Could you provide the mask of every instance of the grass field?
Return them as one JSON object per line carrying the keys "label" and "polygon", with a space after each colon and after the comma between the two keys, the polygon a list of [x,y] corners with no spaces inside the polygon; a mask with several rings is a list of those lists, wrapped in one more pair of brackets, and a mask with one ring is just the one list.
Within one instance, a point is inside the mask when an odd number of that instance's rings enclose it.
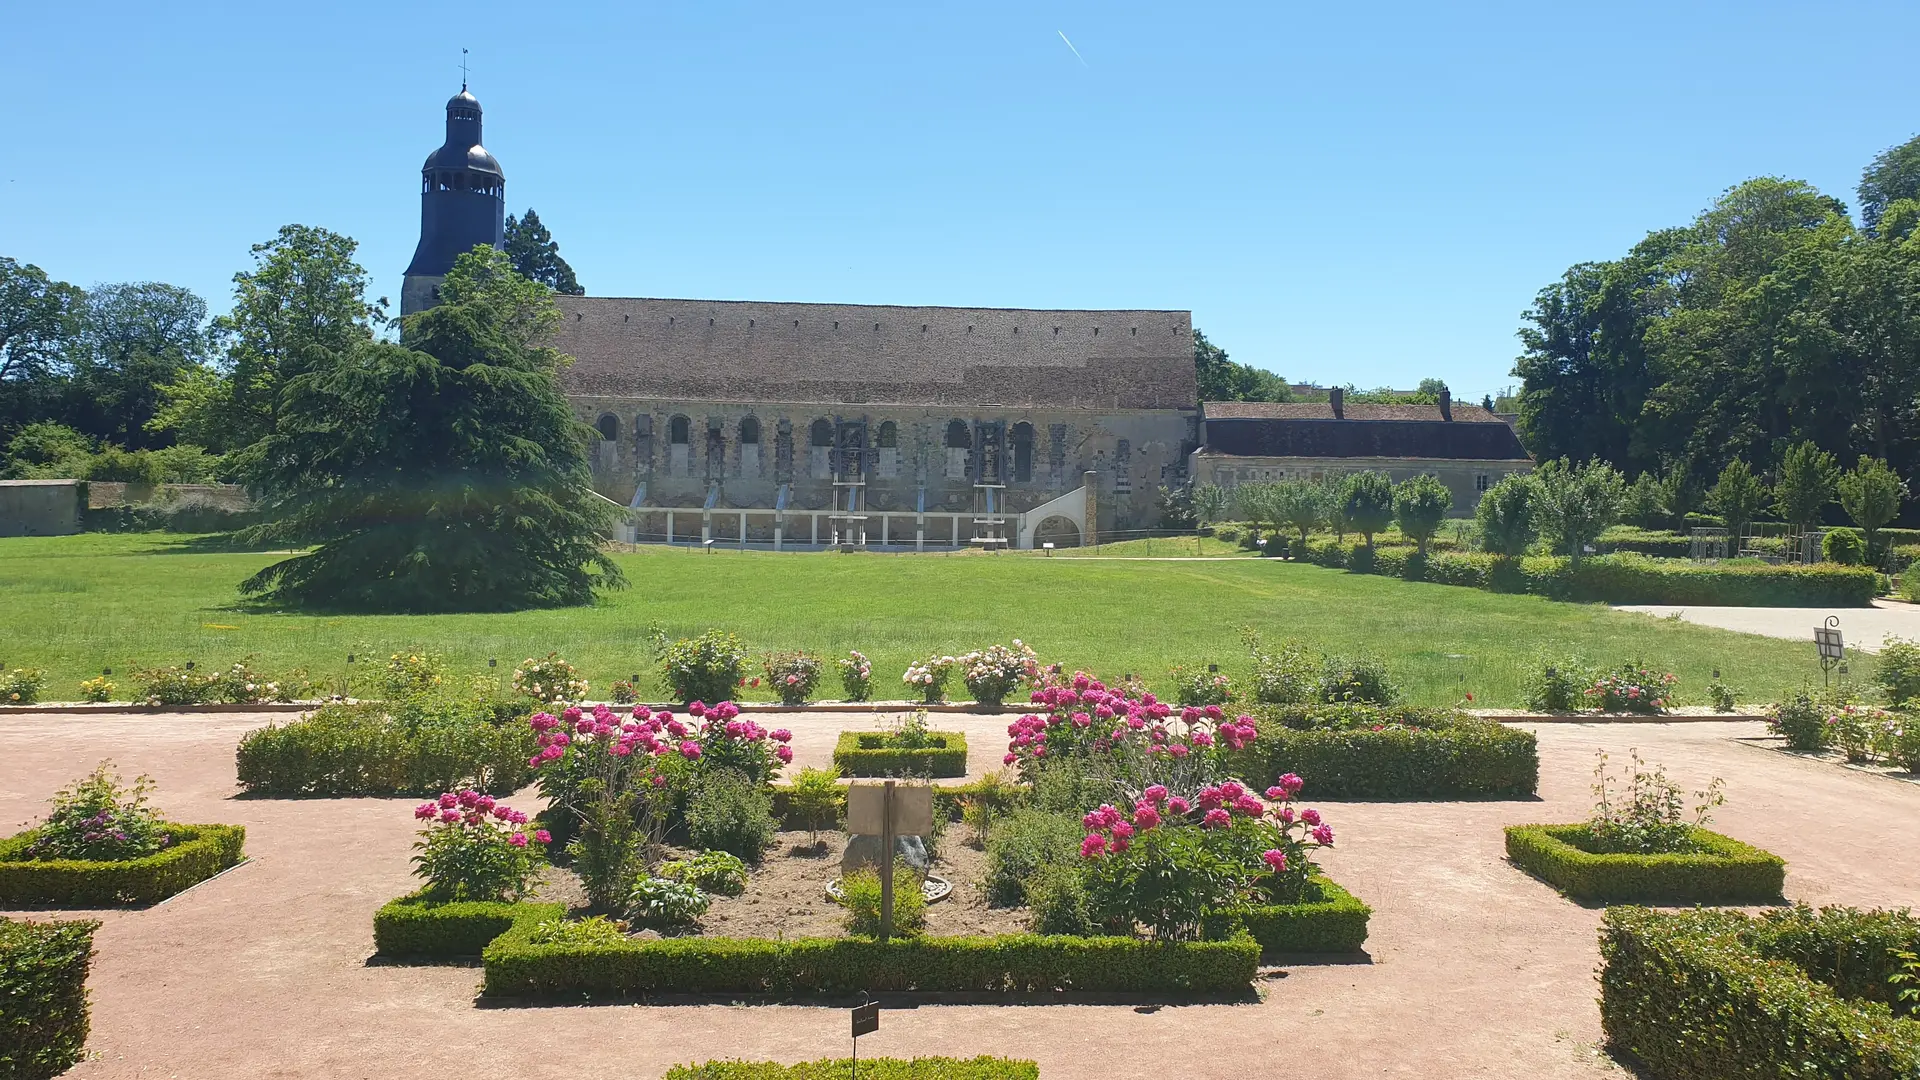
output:
{"label": "grass field", "polygon": [[[1680,701],[1701,704],[1710,670],[1718,667],[1747,700],[1766,700],[1818,673],[1807,646],[1585,606],[1254,559],[1199,561],[921,555],[717,553],[651,548],[617,557],[633,585],[595,606],[500,615],[310,616],[253,611],[240,603],[236,583],[278,555],[206,552],[185,537],[87,534],[73,537],[0,539],[0,664],[46,668],[48,700],[73,699],[78,681],[111,666],[124,691],[129,669],[194,660],[200,666],[223,665],[252,653],[268,673],[300,666],[326,679],[346,675],[348,653],[377,657],[416,645],[442,653],[459,669],[484,671],[488,657],[499,658],[501,676],[525,657],[555,650],[582,668],[597,690],[637,672],[646,693],[660,693],[645,640],[650,622],[682,637],[716,626],[736,631],[755,650],[802,648],[831,655],[856,647],[874,660],[877,697],[904,697],[898,676],[911,659],[1021,637],[1045,658],[1115,676],[1132,671],[1165,689],[1169,665],[1215,663],[1236,678],[1248,669],[1238,629],[1255,625],[1272,641],[1295,638],[1328,652],[1377,654],[1416,703],[1450,705],[1471,691],[1480,705],[1519,705],[1524,674],[1542,650],[1578,654],[1597,664],[1640,658],[1678,672]],[[822,693],[837,695],[837,681],[829,676]]]}

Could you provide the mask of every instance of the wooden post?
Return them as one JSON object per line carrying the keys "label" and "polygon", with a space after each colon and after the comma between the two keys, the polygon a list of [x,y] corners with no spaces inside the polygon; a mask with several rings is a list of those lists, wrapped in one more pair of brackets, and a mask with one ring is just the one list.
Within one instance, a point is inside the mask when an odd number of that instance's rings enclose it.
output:
{"label": "wooden post", "polygon": [[894,854],[895,840],[894,830],[895,780],[887,780],[884,785],[881,841],[883,850],[880,876],[881,886],[881,904],[879,938],[883,943],[889,939],[892,931]]}

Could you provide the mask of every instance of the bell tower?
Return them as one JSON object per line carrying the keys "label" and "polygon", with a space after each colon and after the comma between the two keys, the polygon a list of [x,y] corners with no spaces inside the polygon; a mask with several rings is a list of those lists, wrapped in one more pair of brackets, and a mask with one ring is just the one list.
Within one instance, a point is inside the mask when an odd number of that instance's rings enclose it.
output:
{"label": "bell tower", "polygon": [[499,247],[504,243],[504,176],[497,160],[481,146],[482,111],[479,103],[464,87],[446,103],[445,143],[427,158],[422,171],[421,234],[413,259],[406,271],[401,297],[402,316],[425,310],[438,302],[438,287],[458,256],[484,243]]}

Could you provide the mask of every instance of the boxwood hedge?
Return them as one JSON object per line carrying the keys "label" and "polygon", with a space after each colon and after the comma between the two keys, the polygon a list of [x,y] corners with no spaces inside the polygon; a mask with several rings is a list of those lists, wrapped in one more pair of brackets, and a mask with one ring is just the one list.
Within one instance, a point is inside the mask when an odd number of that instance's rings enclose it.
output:
{"label": "boxwood hedge", "polygon": [[106,907],[125,904],[138,905],[158,902],[239,863],[245,839],[245,827],[230,825],[188,825],[168,823],[164,827],[177,841],[170,847],[153,855],[123,861],[34,860],[23,857],[37,833],[33,829],[0,841],[0,906]]}
{"label": "boxwood hedge", "polygon": [[1299,904],[1255,906],[1221,918],[1238,923],[1260,943],[1264,954],[1352,953],[1360,951],[1368,935],[1369,907],[1337,884],[1316,872],[1307,884],[1308,894]]}
{"label": "boxwood hedge", "polygon": [[1452,710],[1342,705],[1338,706],[1264,706],[1252,710],[1260,735],[1247,749],[1229,757],[1232,766],[1243,778],[1263,784],[1289,771],[1307,779],[1307,798],[1388,799],[1518,798],[1534,794],[1538,783],[1538,754],[1535,734]]}
{"label": "boxwood hedge", "polygon": [[[861,1059],[858,1075],[874,1080],[1038,1080],[1039,1072],[1035,1062],[981,1056],[970,1060],[939,1057],[907,1059],[887,1058]],[[668,1071],[664,1080],[844,1080],[852,1074],[852,1059],[829,1059],[786,1066],[765,1062],[711,1061],[701,1065],[676,1066]]]}
{"label": "boxwood hedge", "polygon": [[245,734],[235,751],[238,781],[249,793],[267,795],[381,796],[386,795],[429,796],[469,784],[498,796],[510,795],[532,779],[527,760],[535,751],[533,731],[524,723],[496,721],[481,705],[452,705],[425,715],[391,715],[382,703],[331,703],[293,722],[269,725]]}
{"label": "boxwood hedge", "polygon": [[1245,934],[1221,941],[1160,942],[1121,937],[1017,935],[897,938],[884,942],[864,937],[769,939],[691,937],[624,941],[613,945],[534,944],[526,939],[533,925],[522,921],[484,949],[484,993],[504,997],[568,995],[723,994],[804,995],[858,991],[1117,992],[1204,994],[1246,993],[1256,973],[1262,947]]}
{"label": "boxwood hedge", "polygon": [[[1804,909],[1758,917],[1719,911],[1658,912],[1638,907],[1614,907],[1607,910],[1601,932],[1601,1017],[1606,1035],[1616,1051],[1640,1063],[1649,1075],[1708,1080],[1760,1077],[1844,1077],[1850,1080],[1907,1080],[1920,1075],[1920,1023],[1896,1016],[1885,1001],[1863,998],[1849,985],[1799,963],[1798,950],[1845,957],[1868,952],[1858,983],[1878,983],[1882,994],[1892,959],[1889,944],[1920,949],[1920,925],[1911,916],[1829,909],[1816,914]],[[1863,922],[1896,931],[1860,941],[1858,933]]]}
{"label": "boxwood hedge", "polygon": [[486,945],[521,920],[563,919],[566,910],[564,904],[465,901],[435,902],[415,893],[388,902],[374,915],[373,930],[376,950],[381,956],[431,958],[479,956]]}
{"label": "boxwood hedge", "polygon": [[1528,593],[1562,601],[1713,606],[1869,606],[1878,590],[1878,575],[1869,567],[1821,563],[1809,566],[1735,563],[1697,564],[1685,560],[1654,558],[1628,551],[1582,559],[1577,564],[1561,556],[1533,556],[1517,559],[1485,553],[1436,552],[1422,560],[1411,547],[1377,547],[1371,554],[1358,542],[1315,537],[1305,548],[1307,559],[1319,565],[1412,580],[1479,588],[1497,592]]}
{"label": "boxwood hedge", "polygon": [[1605,902],[1691,904],[1761,904],[1780,899],[1785,870],[1785,861],[1770,853],[1706,829],[1692,829],[1692,842],[1705,851],[1687,854],[1597,854],[1579,846],[1588,829],[1584,824],[1564,825],[1515,825],[1506,828],[1506,849],[1514,864],[1576,899]]}
{"label": "boxwood hedge", "polygon": [[27,922],[0,918],[0,1080],[43,1080],[61,1074],[80,1059],[90,1027],[86,982],[93,954],[92,936],[101,924],[96,921]]}
{"label": "boxwood hedge", "polygon": [[833,757],[834,765],[844,776],[855,777],[917,776],[939,778],[964,776],[967,770],[968,747],[964,734],[959,732],[929,732],[929,747],[917,749],[905,749],[889,746],[887,732],[849,732],[839,735]]}

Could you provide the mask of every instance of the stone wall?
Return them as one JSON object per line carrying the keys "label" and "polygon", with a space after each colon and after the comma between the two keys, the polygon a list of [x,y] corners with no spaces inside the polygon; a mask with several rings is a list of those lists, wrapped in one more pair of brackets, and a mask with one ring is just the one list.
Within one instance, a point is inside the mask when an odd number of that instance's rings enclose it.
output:
{"label": "stone wall", "polygon": [[1470,517],[1477,507],[1482,492],[1510,474],[1533,471],[1534,462],[1522,459],[1473,460],[1457,459],[1259,457],[1196,452],[1189,458],[1189,472],[1195,485],[1211,483],[1230,490],[1241,483],[1323,478],[1365,471],[1385,472],[1396,483],[1425,473],[1435,476],[1447,486],[1453,497],[1450,517]]}
{"label": "stone wall", "polygon": [[1183,482],[1186,456],[1196,444],[1197,413],[1186,409],[1094,411],[1057,408],[821,405],[669,400],[575,394],[570,397],[579,418],[603,434],[593,458],[596,487],[609,497],[627,504],[640,483],[646,485],[646,506],[701,507],[717,481],[720,508],[773,508],[781,484],[792,483],[789,507],[820,510],[832,503],[835,476],[864,472],[869,509],[913,511],[924,486],[927,511],[959,512],[974,509],[975,485],[983,476],[1005,485],[1005,512],[1022,512],[1081,486],[1085,471],[1099,474],[1103,529],[1146,528],[1154,523],[1157,489]]}
{"label": "stone wall", "polygon": [[0,480],[0,536],[68,535],[81,531],[81,483],[73,480]]}

